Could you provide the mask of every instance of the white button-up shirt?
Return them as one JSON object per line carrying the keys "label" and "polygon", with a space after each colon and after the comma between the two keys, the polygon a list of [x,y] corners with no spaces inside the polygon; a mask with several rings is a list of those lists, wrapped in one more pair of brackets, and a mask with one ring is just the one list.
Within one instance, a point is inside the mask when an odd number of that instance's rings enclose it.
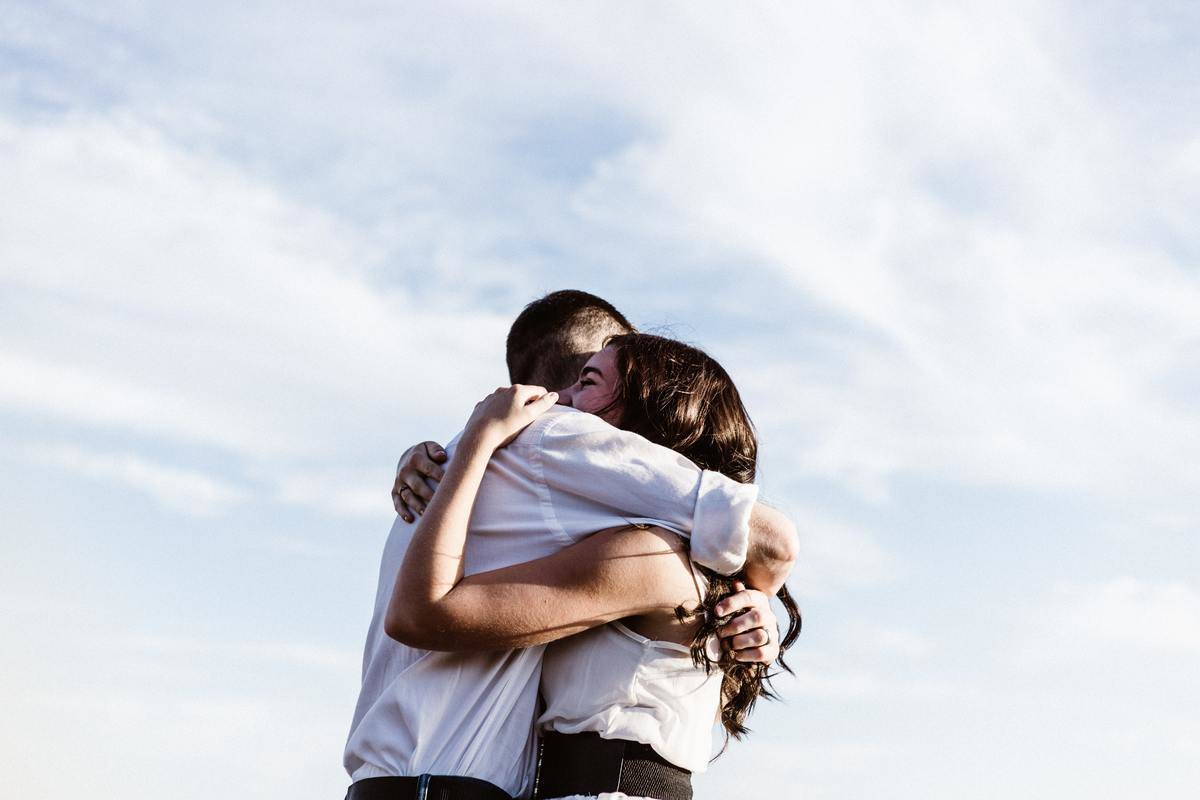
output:
{"label": "white button-up shirt", "polygon": [[[692,559],[723,572],[735,572],[744,562],[748,540],[748,522],[758,489],[700,469],[675,452],[615,428],[596,416],[557,406],[534,421],[509,446],[494,453],[484,475],[470,521],[464,569],[470,575],[545,557],[597,531],[638,522],[657,525],[691,536]],[[382,627],[395,581],[415,526],[397,517],[384,549],[374,611],[365,646],[361,690],[344,755],[344,764],[353,781],[380,776],[433,774],[467,776],[489,781],[515,796],[527,794],[532,782],[536,740],[534,730],[543,645],[509,651],[446,653],[414,649],[388,638]]]}

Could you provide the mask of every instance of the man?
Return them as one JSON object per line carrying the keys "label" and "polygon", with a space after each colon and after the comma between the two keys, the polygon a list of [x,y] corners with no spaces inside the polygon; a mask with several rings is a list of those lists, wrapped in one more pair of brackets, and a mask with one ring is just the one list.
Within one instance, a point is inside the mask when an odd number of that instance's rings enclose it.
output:
{"label": "man", "polygon": [[[583,413],[560,409],[554,422],[541,427],[535,447],[498,450],[486,471],[474,510],[464,572],[472,574],[544,557],[595,532],[639,521],[662,526],[692,537],[692,558],[726,574],[741,568],[750,550],[747,577],[765,587],[779,581],[794,559],[794,531],[781,515],[756,504],[757,489],[699,469],[676,454]],[[405,458],[394,489],[399,515],[384,550],[375,609],[364,653],[363,684],[343,759],[353,781],[349,798],[423,798],[430,790],[443,799],[526,795],[532,778],[536,738],[533,729],[543,646],[503,652],[445,653],[416,649],[391,640],[383,629],[388,603],[416,519],[432,492],[423,477],[414,486],[413,475],[440,478],[441,447],[424,442]],[[529,305],[515,321],[508,338],[507,357],[511,381],[562,388],[572,383],[579,368],[612,335],[633,329],[609,303],[583,292],[555,292]]]}

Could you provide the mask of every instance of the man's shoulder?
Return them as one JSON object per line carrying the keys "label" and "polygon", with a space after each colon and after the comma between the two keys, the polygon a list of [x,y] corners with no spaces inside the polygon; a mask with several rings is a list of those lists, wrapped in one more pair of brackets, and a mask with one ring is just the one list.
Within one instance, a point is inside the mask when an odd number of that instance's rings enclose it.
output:
{"label": "man's shoulder", "polygon": [[586,413],[567,406],[554,406],[540,416],[520,433],[512,444],[524,446],[540,446],[547,435],[555,437],[600,433],[609,433],[620,436],[621,431],[594,414]]}

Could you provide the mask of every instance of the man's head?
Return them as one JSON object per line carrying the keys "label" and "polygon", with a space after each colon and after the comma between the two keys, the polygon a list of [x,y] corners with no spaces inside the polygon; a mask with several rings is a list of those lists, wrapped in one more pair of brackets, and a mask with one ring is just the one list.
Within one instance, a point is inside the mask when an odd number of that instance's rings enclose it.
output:
{"label": "man's head", "polygon": [[528,304],[514,322],[507,337],[506,357],[510,378],[513,383],[540,385],[552,390],[562,389],[574,383],[580,370],[590,356],[600,350],[608,337],[631,332],[635,329],[622,314],[606,301],[592,294],[575,290],[559,290]]}

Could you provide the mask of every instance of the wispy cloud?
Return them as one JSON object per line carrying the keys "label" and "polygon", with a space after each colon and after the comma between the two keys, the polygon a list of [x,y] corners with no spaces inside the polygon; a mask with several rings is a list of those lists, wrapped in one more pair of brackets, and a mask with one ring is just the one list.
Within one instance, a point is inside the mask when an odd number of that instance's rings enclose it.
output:
{"label": "wispy cloud", "polygon": [[1150,651],[1182,652],[1200,655],[1200,591],[1186,582],[1156,582],[1125,577],[1094,584],[1065,584],[1056,588],[1046,608],[1043,623],[1058,626],[1059,630],[1098,644],[1110,646],[1125,646]]}
{"label": "wispy cloud", "polygon": [[822,595],[854,587],[870,586],[894,579],[903,572],[902,563],[898,557],[887,550],[865,531],[810,512],[802,511],[793,515],[799,531],[800,555],[793,579],[806,595]]}
{"label": "wispy cloud", "polygon": [[[184,151],[140,122],[70,117],[51,124],[0,124],[0,161],[12,180],[0,206],[12,226],[0,245],[0,276],[22,305],[0,323],[1,403],[26,413],[133,430],[170,439],[198,442],[256,459],[300,454],[328,456],[351,440],[370,447],[384,427],[451,426],[460,414],[446,415],[446,396],[470,398],[485,379],[465,377],[502,374],[503,319],[485,312],[458,314],[449,325],[435,307],[416,305],[405,291],[372,288],[370,245],[323,213],[292,201],[217,159]],[[452,353],[459,370],[430,370],[427,364],[440,353]]]}
{"label": "wispy cloud", "polygon": [[279,483],[278,496],[281,502],[305,507],[331,514],[353,517],[385,519],[392,514],[389,497],[389,471],[385,468],[377,471],[354,474],[330,471],[294,473],[283,476]]}
{"label": "wispy cloud", "polygon": [[44,445],[24,448],[26,456],[37,462],[53,465],[94,480],[117,485],[147,495],[164,507],[187,514],[201,516],[216,514],[244,501],[250,496],[248,490],[212,475],[192,470],[181,469],[147,460],[135,454],[95,452],[71,445]]}
{"label": "wispy cloud", "polygon": [[[766,355],[759,373],[765,398],[787,385],[789,402],[767,412],[777,425],[798,428],[807,444],[794,452],[798,467],[882,498],[889,477],[917,473],[973,483],[1075,489],[1170,502],[1197,493],[1197,472],[1178,467],[1200,459],[1200,416],[1183,388],[1200,334],[1200,288],[1176,242],[1195,238],[1176,221],[1196,213],[1197,198],[1174,179],[1176,157],[1195,145],[1191,140],[1144,141],[1116,107],[1101,103],[1070,55],[1075,42],[1063,37],[1064,10],[1019,3],[970,13],[929,7],[907,13],[875,7],[888,23],[863,27],[858,16],[831,10],[798,16],[779,11],[730,18],[645,12],[643,37],[673,30],[670,67],[635,35],[609,51],[562,14],[540,21],[581,50],[657,130],[657,136],[608,159],[579,194],[606,208],[606,218],[635,229],[645,220],[674,220],[680,233],[767,267],[838,322],[826,336],[837,371],[805,355],[822,344],[796,332],[785,357]],[[705,91],[673,93],[667,87],[694,82]],[[1155,227],[1173,234],[1146,236]],[[755,41],[749,51],[732,42]]]}

